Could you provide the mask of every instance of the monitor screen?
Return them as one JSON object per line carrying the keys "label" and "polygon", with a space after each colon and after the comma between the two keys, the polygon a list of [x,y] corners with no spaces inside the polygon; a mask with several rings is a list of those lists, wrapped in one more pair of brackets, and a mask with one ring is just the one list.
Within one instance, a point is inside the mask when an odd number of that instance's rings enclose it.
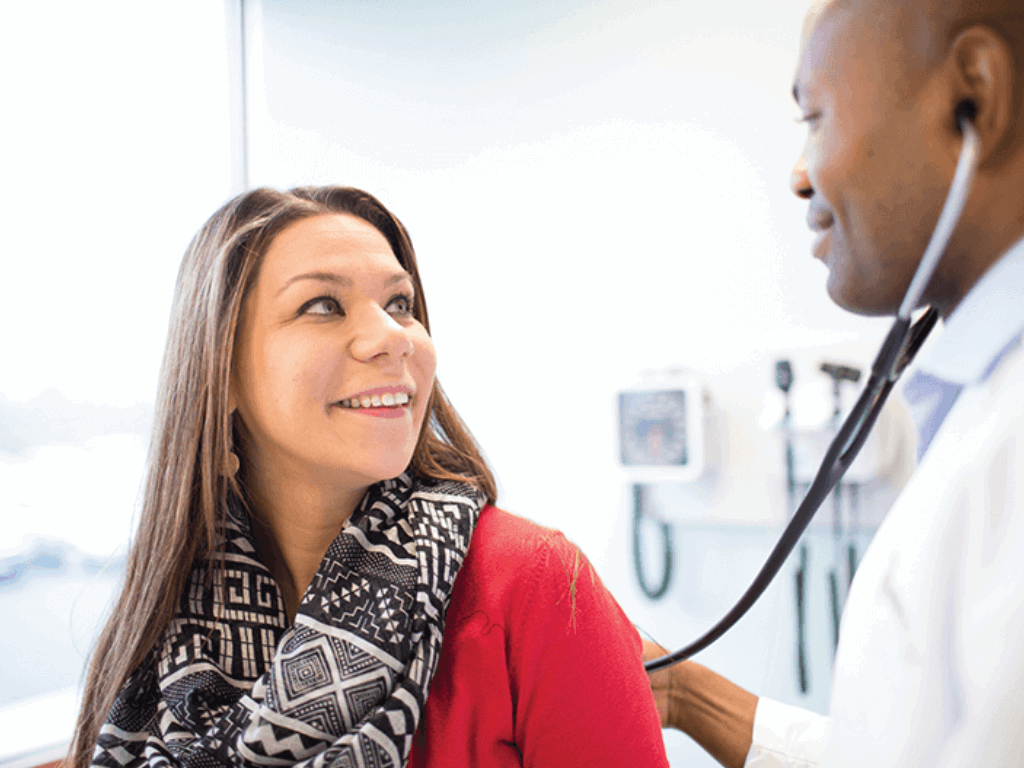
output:
{"label": "monitor screen", "polygon": [[686,466],[689,460],[687,439],[686,392],[678,390],[620,392],[619,403],[621,463],[625,466]]}

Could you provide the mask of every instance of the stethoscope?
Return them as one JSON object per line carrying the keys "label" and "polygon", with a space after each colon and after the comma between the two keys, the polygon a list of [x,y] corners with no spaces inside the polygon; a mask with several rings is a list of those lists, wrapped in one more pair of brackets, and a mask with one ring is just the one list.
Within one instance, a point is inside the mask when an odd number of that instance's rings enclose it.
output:
{"label": "stethoscope", "polygon": [[853,462],[866,440],[898,378],[909,364],[938,320],[938,312],[930,306],[913,325],[910,316],[918,305],[964,209],[979,162],[980,139],[971,122],[976,111],[972,102],[965,101],[958,105],[955,117],[963,137],[963,145],[950,189],[932,236],[900,306],[895,320],[871,368],[871,374],[852,411],[838,430],[803,500],[758,574],[741,598],[727,614],[701,637],[678,651],[644,663],[647,672],[654,672],[687,659],[709,646],[727,632],[757,601],[778,573],[820,507]]}

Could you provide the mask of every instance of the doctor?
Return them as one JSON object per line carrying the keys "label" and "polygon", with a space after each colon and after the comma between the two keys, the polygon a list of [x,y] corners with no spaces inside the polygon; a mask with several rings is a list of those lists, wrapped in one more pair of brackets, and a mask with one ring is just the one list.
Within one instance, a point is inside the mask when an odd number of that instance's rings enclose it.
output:
{"label": "doctor", "polygon": [[[807,224],[817,233],[813,253],[829,268],[828,293],[841,307],[863,314],[894,314],[929,238],[951,182],[962,143],[953,112],[965,101],[972,103],[982,148],[979,171],[964,213],[924,297],[944,317],[944,330],[904,389],[918,423],[920,467],[876,535],[854,580],[843,617],[834,670],[830,719],[752,695],[696,663],[687,662],[651,676],[664,725],[685,731],[728,766],[1010,766],[1024,762],[1024,227],[1024,4],[1019,0],[830,0],[816,3],[806,19],[793,92],[807,125],[807,142],[792,174],[792,191],[808,202]],[[662,649],[648,643],[645,658],[662,656]]]}

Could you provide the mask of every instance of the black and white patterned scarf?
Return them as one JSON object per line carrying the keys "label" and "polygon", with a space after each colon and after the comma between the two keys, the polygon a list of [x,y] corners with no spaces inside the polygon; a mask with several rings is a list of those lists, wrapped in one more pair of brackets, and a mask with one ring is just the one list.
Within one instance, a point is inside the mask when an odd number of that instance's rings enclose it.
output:
{"label": "black and white patterned scarf", "polygon": [[124,685],[100,733],[92,764],[112,768],[291,766],[306,768],[379,768],[405,765],[440,654],[445,617],[453,586],[484,502],[483,494],[468,485],[453,483],[428,484],[408,475],[374,485],[328,550],[289,627],[277,584],[257,555],[247,517],[238,504],[230,504],[226,533],[226,568],[207,588],[209,561],[196,564],[176,615],[161,643]]}

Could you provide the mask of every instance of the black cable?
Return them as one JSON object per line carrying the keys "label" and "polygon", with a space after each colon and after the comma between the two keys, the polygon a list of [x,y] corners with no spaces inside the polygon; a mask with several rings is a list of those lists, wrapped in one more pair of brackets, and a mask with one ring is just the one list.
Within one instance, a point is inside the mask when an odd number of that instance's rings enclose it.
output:
{"label": "black cable", "polygon": [[797,630],[797,663],[798,681],[801,693],[806,694],[809,688],[807,661],[806,636],[805,597],[804,593],[806,577],[808,554],[806,544],[801,546],[800,565],[795,575],[796,595]]}
{"label": "black cable", "polygon": [[850,415],[839,429],[804,499],[752,583],[729,612],[700,638],[675,652],[644,663],[648,672],[657,671],[689,658],[713,643],[739,621],[765,591],[797,544],[822,503],[852,463],[863,446],[880,412],[896,381],[938,320],[938,312],[931,308],[911,327],[908,319],[897,318],[872,366],[871,375]]}
{"label": "black cable", "polygon": [[641,542],[641,531],[642,521],[646,516],[643,511],[643,485],[634,483],[633,488],[634,509],[633,522],[633,547],[634,563],[639,584],[645,595],[652,600],[660,599],[667,592],[671,579],[673,564],[673,550],[668,522],[659,522],[663,541],[663,563],[661,583],[655,588],[651,588],[647,582],[644,572]]}
{"label": "black cable", "polygon": [[836,569],[832,569],[829,574],[829,582],[831,613],[831,619],[833,638],[833,651],[837,648],[839,637],[839,630],[841,615],[839,575]]}

